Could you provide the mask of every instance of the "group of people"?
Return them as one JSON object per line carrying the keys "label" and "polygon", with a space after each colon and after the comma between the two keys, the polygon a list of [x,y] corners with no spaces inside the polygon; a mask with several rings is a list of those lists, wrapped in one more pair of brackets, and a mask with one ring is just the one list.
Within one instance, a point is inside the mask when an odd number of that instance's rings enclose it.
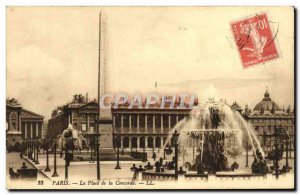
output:
{"label": "group of people", "polygon": [[[163,159],[161,158],[152,165],[151,164],[149,161],[143,168],[140,164],[138,168],[135,163],[130,169],[131,171],[135,172],[134,177],[136,177],[137,173],[140,172],[147,170],[153,170],[155,166],[155,172],[164,172],[165,169],[172,170],[176,169],[175,168],[175,158],[174,156],[172,161],[165,161],[164,165],[163,163]],[[185,172],[181,166],[178,171],[178,174],[182,174],[186,173],[186,170]]]}
{"label": "group of people", "polygon": [[[19,172],[15,172],[13,169],[13,167],[9,167],[9,174],[11,178],[16,178],[20,176],[20,173]],[[25,162],[23,162],[21,168],[23,170],[29,168],[27,167]]]}

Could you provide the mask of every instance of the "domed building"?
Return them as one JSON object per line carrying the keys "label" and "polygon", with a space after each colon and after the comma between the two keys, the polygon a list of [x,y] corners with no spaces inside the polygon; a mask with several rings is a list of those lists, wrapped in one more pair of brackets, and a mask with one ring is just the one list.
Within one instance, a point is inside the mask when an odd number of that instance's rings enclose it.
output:
{"label": "domed building", "polygon": [[284,106],[281,108],[272,100],[269,93],[267,89],[263,98],[254,108],[252,112],[246,105],[244,113],[246,120],[247,118],[254,128],[260,141],[265,149],[268,151],[273,147],[274,142],[275,126],[282,126],[289,133],[290,137],[290,145],[289,147],[292,151],[294,148],[294,110],[291,110],[290,105],[285,111]]}
{"label": "domed building", "polygon": [[255,106],[253,111],[258,112],[262,112],[266,111],[266,115],[268,111],[269,112],[280,112],[281,110],[277,104],[270,98],[270,94],[269,93],[267,89],[264,95],[264,97],[261,102],[260,102]]}

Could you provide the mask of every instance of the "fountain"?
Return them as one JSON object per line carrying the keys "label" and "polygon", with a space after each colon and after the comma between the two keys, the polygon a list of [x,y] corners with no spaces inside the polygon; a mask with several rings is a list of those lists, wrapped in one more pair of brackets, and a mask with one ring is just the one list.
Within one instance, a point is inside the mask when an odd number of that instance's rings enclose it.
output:
{"label": "fountain", "polygon": [[70,123],[68,127],[68,128],[63,131],[62,135],[58,136],[56,142],[58,145],[58,149],[63,150],[67,149],[66,148],[66,144],[71,138],[71,145],[69,148],[73,150],[79,150],[83,149],[87,147],[87,142],[85,138],[84,138],[82,134],[81,136],[78,132],[78,130],[74,129],[72,125]]}
{"label": "fountain", "polygon": [[[175,129],[180,133],[178,141],[179,147],[184,149],[179,150],[179,157],[182,156],[179,166],[186,167],[187,171],[195,171],[199,174],[206,172],[215,174],[216,172],[229,171],[233,171],[239,167],[239,165],[236,161],[230,162],[243,153],[245,147],[241,144],[245,142],[245,139],[249,139],[252,148],[255,161],[252,167],[252,173],[266,173],[267,167],[265,160],[265,155],[255,134],[252,127],[244,119],[239,112],[232,110],[231,107],[220,101],[210,98],[206,103],[195,106],[192,110],[189,117],[178,122],[168,137],[164,145],[164,149],[169,144],[172,138],[172,134]],[[196,155],[194,151],[196,148]]]}

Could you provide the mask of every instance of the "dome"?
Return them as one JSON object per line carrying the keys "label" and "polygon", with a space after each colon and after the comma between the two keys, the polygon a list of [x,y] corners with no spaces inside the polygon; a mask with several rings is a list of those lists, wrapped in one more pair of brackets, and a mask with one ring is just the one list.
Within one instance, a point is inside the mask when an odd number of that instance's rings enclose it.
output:
{"label": "dome", "polygon": [[265,93],[264,96],[264,97],[261,102],[260,102],[254,107],[254,111],[261,111],[263,109],[264,111],[269,110],[271,110],[274,105],[275,111],[279,111],[281,110],[277,104],[271,100],[270,95],[267,89]]}

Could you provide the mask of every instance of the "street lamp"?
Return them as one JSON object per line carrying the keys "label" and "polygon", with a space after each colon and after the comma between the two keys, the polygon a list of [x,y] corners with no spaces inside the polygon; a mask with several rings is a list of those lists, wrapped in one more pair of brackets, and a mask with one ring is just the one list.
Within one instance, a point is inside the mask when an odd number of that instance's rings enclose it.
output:
{"label": "street lamp", "polygon": [[192,162],[195,163],[195,141],[194,139],[192,145],[193,143],[193,152],[192,150],[193,154],[192,152],[193,159],[192,157]]}
{"label": "street lamp", "polygon": [[119,164],[119,151],[121,143],[121,139],[119,135],[117,135],[116,138],[117,152],[117,164],[115,168],[116,169],[121,169],[120,165]]}
{"label": "street lamp", "polygon": [[[95,134],[91,134],[92,137],[93,135],[93,140],[94,150],[96,150],[96,156],[97,164],[96,162],[97,170],[97,179],[99,182],[100,178],[100,155],[99,153],[100,141],[99,124],[101,123],[102,125],[103,121],[97,120],[95,120],[96,125],[97,129]],[[91,156],[92,158],[92,154],[91,152]]]}
{"label": "street lamp", "polygon": [[48,140],[49,142],[48,137],[46,137],[46,141],[45,139],[46,143],[45,142],[46,151],[46,167],[44,171],[47,172],[51,171],[49,167],[49,144]]}
{"label": "street lamp", "polygon": [[275,142],[274,146],[275,146],[274,165],[275,173],[277,179],[279,176],[279,150],[278,146],[279,146],[278,134],[280,129],[276,127],[275,128]]}
{"label": "street lamp", "polygon": [[289,143],[288,139],[286,139],[286,169],[289,169],[288,159],[288,155]]}
{"label": "street lamp", "polygon": [[173,137],[173,144],[175,148],[175,180],[178,180],[178,140],[179,134],[176,129],[175,130],[172,135]]}
{"label": "street lamp", "polygon": [[36,141],[37,139],[36,144],[36,160],[35,164],[39,164],[39,159],[37,158],[39,158],[38,154],[39,156],[39,151],[40,141],[38,137],[37,137]]}
{"label": "street lamp", "polygon": [[[54,146],[54,171],[52,177],[58,177],[59,175],[57,174],[56,159],[57,144],[55,139]],[[47,148],[47,152],[48,154],[48,150]]]}
{"label": "street lamp", "polygon": [[65,180],[69,179],[68,178],[68,167],[70,163],[71,159],[72,153],[69,153],[69,150],[73,150],[74,147],[73,142],[73,137],[68,137],[66,138],[65,139]]}
{"label": "street lamp", "polygon": [[29,138],[28,141],[28,157],[31,161],[32,158],[31,151],[31,138]]}
{"label": "street lamp", "polygon": [[99,140],[100,142],[99,126],[97,122],[97,131],[95,139],[96,151],[97,149],[96,153],[97,159],[97,179],[99,182],[100,178],[100,165],[99,150],[100,145]]}
{"label": "street lamp", "polygon": [[249,138],[247,135],[246,144],[246,163],[245,167],[249,167],[248,163],[249,153],[248,154],[249,150]]}
{"label": "street lamp", "polygon": [[25,154],[28,158],[28,140],[26,138],[25,142],[25,146],[26,146],[25,150]]}
{"label": "street lamp", "polygon": [[35,154],[36,150],[36,141],[34,138],[32,143],[34,144],[32,144],[33,150],[32,154],[33,152],[33,162],[36,162],[36,152]]}
{"label": "street lamp", "polygon": [[145,156],[147,156],[145,151],[146,145],[145,139],[144,138],[143,152],[143,158],[142,162],[146,162],[147,161],[147,157]]}
{"label": "street lamp", "polygon": [[286,149],[285,153],[286,151],[286,169],[288,170],[289,169],[288,158],[289,144],[290,137],[288,131],[285,131],[284,134],[284,139],[286,147],[285,149]]}
{"label": "street lamp", "polygon": [[93,160],[93,146],[95,141],[94,140],[94,136],[91,136],[90,139],[90,163],[91,163],[95,162]]}

